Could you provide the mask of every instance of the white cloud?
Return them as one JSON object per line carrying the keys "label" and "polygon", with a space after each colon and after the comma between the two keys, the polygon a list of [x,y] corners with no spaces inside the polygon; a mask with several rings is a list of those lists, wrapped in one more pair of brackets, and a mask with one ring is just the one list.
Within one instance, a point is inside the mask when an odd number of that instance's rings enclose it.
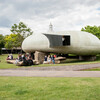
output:
{"label": "white cloud", "polygon": [[1,1],[0,2],[0,12],[1,10],[0,17],[0,26],[2,30],[2,32],[0,29],[0,33],[6,34],[6,33],[10,34],[10,30],[9,32],[11,25],[13,25],[15,23],[19,23],[19,21],[23,21],[26,24],[35,32],[46,32],[48,31],[48,27],[50,22],[53,24],[54,28],[55,31],[72,30],[81,30],[81,28],[87,25],[95,25],[100,26],[99,21],[100,23],[100,4],[99,0],[63,0],[64,1],[60,0],[9,0],[9,2],[5,0]]}
{"label": "white cloud", "polygon": [[7,35],[11,33],[9,28],[3,28],[5,27],[1,28],[0,29],[0,34]]}

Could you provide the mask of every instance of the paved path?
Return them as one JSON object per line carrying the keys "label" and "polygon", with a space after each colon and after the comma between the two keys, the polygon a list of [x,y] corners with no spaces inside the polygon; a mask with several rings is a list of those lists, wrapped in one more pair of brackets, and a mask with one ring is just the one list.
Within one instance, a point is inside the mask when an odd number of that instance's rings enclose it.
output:
{"label": "paved path", "polygon": [[87,64],[73,65],[59,66],[55,66],[41,67],[23,67],[12,69],[13,70],[32,70],[45,71],[77,71],[87,69],[95,68],[100,67],[100,63],[97,63],[93,64]]}
{"label": "paved path", "polygon": [[25,76],[32,77],[30,76],[39,77],[100,77],[100,71],[78,71],[80,70],[87,69],[91,68],[100,67],[100,63],[95,63],[97,64],[92,64],[76,65],[72,65],[62,66],[58,66],[42,67],[25,67],[10,69],[1,69],[0,72],[0,76]]}
{"label": "paved path", "polygon": [[0,70],[0,76],[22,76],[33,77],[31,76],[38,77],[100,77],[100,71],[39,71],[31,70],[33,71],[29,70]]}

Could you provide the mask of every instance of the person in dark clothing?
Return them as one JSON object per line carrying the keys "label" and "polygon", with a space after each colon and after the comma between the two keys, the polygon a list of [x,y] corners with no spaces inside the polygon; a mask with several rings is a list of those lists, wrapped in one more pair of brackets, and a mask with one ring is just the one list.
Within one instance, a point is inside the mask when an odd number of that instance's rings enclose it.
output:
{"label": "person in dark clothing", "polygon": [[13,55],[11,53],[10,57],[11,55],[11,60],[13,60]]}
{"label": "person in dark clothing", "polygon": [[33,65],[33,61],[31,57],[32,56],[29,56],[27,62],[28,60],[28,64],[29,66]]}
{"label": "person in dark clothing", "polygon": [[28,64],[29,66],[33,65],[33,61],[30,59],[28,59]]}
{"label": "person in dark clothing", "polygon": [[18,57],[19,62],[22,61],[22,57],[20,53]]}
{"label": "person in dark clothing", "polygon": [[53,64],[55,64],[55,60],[54,55],[51,55],[51,60]]}
{"label": "person in dark clothing", "polygon": [[47,61],[47,56],[45,56],[44,59],[44,61]]}
{"label": "person in dark clothing", "polygon": [[24,56],[23,58],[22,62],[23,60],[23,65],[26,66],[28,66],[28,62],[25,58]]}

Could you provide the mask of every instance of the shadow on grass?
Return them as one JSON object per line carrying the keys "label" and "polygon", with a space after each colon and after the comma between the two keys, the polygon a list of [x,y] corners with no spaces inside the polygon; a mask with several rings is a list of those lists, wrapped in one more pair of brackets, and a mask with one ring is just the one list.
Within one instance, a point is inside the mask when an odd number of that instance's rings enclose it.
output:
{"label": "shadow on grass", "polygon": [[100,55],[99,53],[96,57],[96,60],[94,61],[84,61],[77,59],[68,59],[61,61],[62,65],[64,63],[84,63],[88,62],[86,63],[90,62],[88,63],[93,62],[100,61]]}
{"label": "shadow on grass", "polygon": [[16,95],[23,95],[29,92],[29,91],[21,89],[20,89],[16,91],[15,94]]}
{"label": "shadow on grass", "polygon": [[78,59],[67,59],[63,61],[61,61],[61,64],[70,63],[81,63],[88,62],[92,62],[90,61],[82,61]]}

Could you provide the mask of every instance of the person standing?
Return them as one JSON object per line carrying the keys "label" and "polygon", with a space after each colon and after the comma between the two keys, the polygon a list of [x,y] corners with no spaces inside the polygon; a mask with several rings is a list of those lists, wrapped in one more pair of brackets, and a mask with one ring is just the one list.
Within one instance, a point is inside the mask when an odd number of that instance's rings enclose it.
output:
{"label": "person standing", "polygon": [[44,59],[44,61],[47,61],[47,56],[45,56]]}
{"label": "person standing", "polygon": [[54,65],[55,63],[55,59],[54,55],[51,55],[51,60]]}
{"label": "person standing", "polygon": [[50,55],[48,55],[47,60],[49,64],[51,63],[51,59]]}

